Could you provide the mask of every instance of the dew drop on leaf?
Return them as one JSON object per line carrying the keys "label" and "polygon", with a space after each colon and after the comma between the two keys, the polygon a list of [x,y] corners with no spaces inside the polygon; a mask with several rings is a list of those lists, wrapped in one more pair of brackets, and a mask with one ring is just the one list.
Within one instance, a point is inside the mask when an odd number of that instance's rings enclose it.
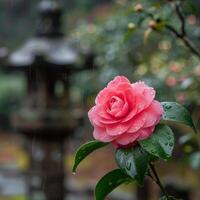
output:
{"label": "dew drop on leaf", "polygon": [[157,152],[155,150],[151,150],[152,155],[153,154]]}
{"label": "dew drop on leaf", "polygon": [[166,109],[168,110],[172,108],[172,106],[170,105],[166,105],[165,108]]}
{"label": "dew drop on leaf", "polygon": [[170,145],[172,148],[173,144],[174,143],[169,143],[169,147]]}
{"label": "dew drop on leaf", "polygon": [[126,167],[128,171],[129,170],[131,169],[131,163],[127,163]]}
{"label": "dew drop on leaf", "polygon": [[112,182],[109,182],[108,185],[111,186],[112,184]]}

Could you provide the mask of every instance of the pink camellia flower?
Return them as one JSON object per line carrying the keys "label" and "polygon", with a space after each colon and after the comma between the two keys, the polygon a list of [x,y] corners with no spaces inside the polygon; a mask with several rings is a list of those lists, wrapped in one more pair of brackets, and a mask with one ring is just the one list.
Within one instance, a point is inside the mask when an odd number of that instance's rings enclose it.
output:
{"label": "pink camellia flower", "polygon": [[89,110],[88,114],[89,118],[94,128],[93,135],[95,139],[104,142],[110,142],[118,148],[120,147],[125,148],[133,146],[137,143],[137,141],[149,138],[153,132],[156,124],[158,124],[160,120],[163,113],[163,109],[161,105],[158,101],[154,100],[155,96],[155,90],[151,87],[147,86],[144,82],[141,81],[131,84],[127,78],[123,76],[117,76],[101,91],[100,91],[95,100],[96,105]]}

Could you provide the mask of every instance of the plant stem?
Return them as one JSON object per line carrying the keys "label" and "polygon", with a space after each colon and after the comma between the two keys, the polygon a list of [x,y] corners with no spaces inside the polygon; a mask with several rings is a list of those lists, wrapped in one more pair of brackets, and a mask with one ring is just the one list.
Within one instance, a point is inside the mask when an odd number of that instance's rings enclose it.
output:
{"label": "plant stem", "polygon": [[151,170],[153,173],[155,177],[155,179],[152,178],[157,184],[160,188],[162,192],[167,198],[168,200],[169,198],[169,196],[166,191],[160,180],[160,179],[157,173],[154,165],[150,163],[150,166]]}

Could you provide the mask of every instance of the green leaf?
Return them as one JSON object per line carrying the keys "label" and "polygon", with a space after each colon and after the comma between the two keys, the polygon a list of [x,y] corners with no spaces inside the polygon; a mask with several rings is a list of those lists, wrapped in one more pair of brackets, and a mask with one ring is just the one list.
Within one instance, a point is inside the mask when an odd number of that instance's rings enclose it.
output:
{"label": "green leaf", "polygon": [[161,200],[181,200],[183,199],[178,199],[174,197],[170,196],[168,197],[164,196],[159,199]]}
{"label": "green leaf", "polygon": [[173,123],[179,125],[179,124],[186,125],[186,126],[191,128],[196,132],[197,132],[190,114],[188,110],[184,107],[181,105],[175,102],[163,102],[161,103],[164,109],[164,113],[162,119],[162,120],[165,124],[169,124]]}
{"label": "green leaf", "polygon": [[145,175],[147,171],[149,159],[149,154],[145,151],[139,146],[128,149],[119,149],[117,150],[115,155],[118,166],[123,170],[130,176],[137,181],[138,184],[142,185],[144,180]]}
{"label": "green leaf", "polygon": [[156,157],[161,158],[165,160],[168,160],[171,156],[173,150],[174,144],[174,135],[171,129],[166,125],[165,125],[159,124],[161,125],[157,125],[152,135],[149,139],[139,141],[139,143],[143,149],[144,149],[149,153]]}
{"label": "green leaf", "polygon": [[104,200],[107,195],[120,185],[124,183],[128,183],[132,181],[131,177],[126,174],[121,170],[120,169],[116,169],[110,172],[100,179],[100,180],[97,184],[95,190],[95,194],[96,200]]}
{"label": "green leaf", "polygon": [[99,141],[93,140],[95,141],[91,141],[82,145],[77,151],[75,156],[73,168],[73,172],[75,172],[78,166],[83,159],[96,150],[105,146],[109,144],[108,143],[104,143]]}

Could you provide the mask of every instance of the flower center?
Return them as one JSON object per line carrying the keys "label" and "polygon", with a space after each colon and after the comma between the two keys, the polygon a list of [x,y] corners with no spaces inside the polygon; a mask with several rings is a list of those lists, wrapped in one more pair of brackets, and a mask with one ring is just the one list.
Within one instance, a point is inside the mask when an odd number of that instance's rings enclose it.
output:
{"label": "flower center", "polygon": [[108,107],[107,112],[113,116],[116,117],[121,117],[125,115],[127,113],[128,109],[128,104],[122,100],[120,97],[114,96],[109,100],[108,105]]}
{"label": "flower center", "polygon": [[110,103],[110,110],[112,110],[117,108],[118,109],[123,106],[124,103],[123,100],[118,97],[115,96],[111,98]]}

